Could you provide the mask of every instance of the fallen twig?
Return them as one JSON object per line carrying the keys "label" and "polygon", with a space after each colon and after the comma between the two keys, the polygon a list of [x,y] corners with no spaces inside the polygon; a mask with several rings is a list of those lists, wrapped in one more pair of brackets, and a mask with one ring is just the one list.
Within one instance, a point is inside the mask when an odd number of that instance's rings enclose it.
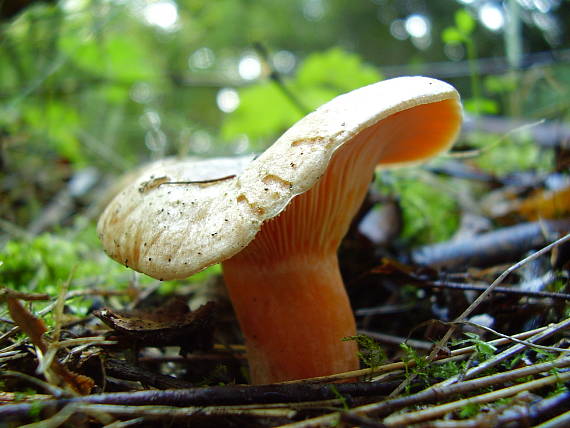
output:
{"label": "fallen twig", "polygon": [[42,428],[59,427],[75,414],[79,413],[94,416],[100,419],[107,419],[107,424],[111,421],[110,417],[142,417],[146,420],[160,419],[166,417],[170,419],[190,419],[195,417],[214,416],[254,416],[268,418],[290,418],[297,414],[295,410],[284,408],[276,408],[227,406],[184,407],[162,406],[132,406],[101,404],[70,403],[52,417],[43,421],[26,425],[21,428]]}
{"label": "fallen twig", "polygon": [[[515,398],[517,402],[514,406],[511,404],[506,405],[495,412],[489,412],[479,413],[476,417],[465,420],[443,420],[433,421],[429,423],[429,427],[434,428],[477,428],[490,425],[499,427],[508,425],[519,426],[530,426],[549,419],[565,410],[570,402],[570,392],[566,391],[555,396],[536,401],[536,396],[526,392],[519,393]],[[561,427],[569,426],[565,420],[566,425],[557,425]],[[560,418],[556,416],[551,421],[555,421]]]}
{"label": "fallen twig", "polygon": [[27,301],[43,301],[48,300],[52,297],[48,294],[43,294],[27,293],[21,292],[8,288],[4,287],[0,287],[0,300],[11,298]]}
{"label": "fallen twig", "polygon": [[4,296],[10,315],[14,321],[30,339],[32,343],[36,348],[42,371],[49,383],[59,386],[64,386],[69,387],[71,391],[84,394],[89,392],[93,385],[93,380],[85,376],[75,374],[69,370],[55,359],[49,359],[49,362],[42,365],[43,358],[49,350],[49,344],[44,340],[43,336],[47,329],[45,325],[41,319],[36,317],[23,306],[18,299],[11,297],[8,292],[8,295]]}
{"label": "fallen twig", "polygon": [[570,426],[570,411],[567,411],[567,412],[552,419],[544,423],[537,426],[536,428],[562,428]]}
{"label": "fallen twig", "polygon": [[427,265],[435,268],[444,267],[448,269],[460,268],[464,266],[485,266],[505,262],[510,262],[526,252],[544,245],[549,241],[549,237],[568,233],[570,229],[570,218],[560,220],[545,220],[538,222],[523,223],[478,235],[467,240],[451,241],[421,247],[413,250],[412,257],[414,263],[421,265]]}
{"label": "fallen twig", "polygon": [[34,404],[26,403],[0,406],[0,420],[5,421],[22,420],[28,417],[33,406],[41,405],[42,415],[51,414],[72,403],[91,404],[104,404],[124,406],[163,405],[180,407],[197,406],[207,406],[215,403],[219,406],[256,404],[293,403],[322,400],[338,399],[338,394],[353,396],[374,396],[385,395],[396,386],[398,382],[362,382],[359,383],[335,384],[334,388],[330,385],[298,384],[282,385],[240,386],[219,386],[199,388],[170,390],[149,390],[130,392],[99,394],[61,399],[47,400]]}
{"label": "fallen twig", "polygon": [[[562,293],[542,291],[534,291],[511,287],[495,287],[492,293],[501,293],[509,295],[514,295],[527,297],[544,298],[550,298],[560,300],[570,300],[570,294],[566,293]],[[428,281],[419,285],[422,287],[428,287],[452,289],[475,291],[484,291],[489,286],[445,281]]]}

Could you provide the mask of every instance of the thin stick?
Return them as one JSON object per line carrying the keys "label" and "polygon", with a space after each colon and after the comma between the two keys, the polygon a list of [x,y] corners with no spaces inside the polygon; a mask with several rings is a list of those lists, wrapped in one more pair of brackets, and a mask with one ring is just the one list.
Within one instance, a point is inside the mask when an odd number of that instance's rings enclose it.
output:
{"label": "thin stick", "polygon": [[541,424],[536,426],[535,428],[562,428],[570,426],[570,411],[569,411]]}
{"label": "thin stick", "polygon": [[233,174],[229,175],[218,178],[202,180],[184,181],[169,181],[160,183],[158,186],[167,185],[175,185],[198,184],[208,184],[226,180],[237,177],[235,176],[237,175]]}
{"label": "thin stick", "polygon": [[270,69],[270,73],[269,77],[275,84],[282,93],[292,104],[296,108],[300,114],[305,115],[312,111],[299,99],[299,97],[289,89],[283,80],[279,72],[275,68],[270,60],[268,52],[266,48],[262,43],[256,42],[254,44],[254,48],[259,55]]}
{"label": "thin stick", "polygon": [[453,151],[444,156],[455,159],[469,159],[477,157],[495,148],[502,143],[507,140],[508,137],[512,135],[541,125],[546,122],[545,118],[535,122],[522,125],[510,130],[502,135],[502,136],[492,143],[485,146],[485,147],[479,149],[460,151]]}
{"label": "thin stick", "polygon": [[[501,333],[489,327],[484,326],[473,322],[467,321],[462,321],[461,324],[469,325],[474,327],[491,333],[497,336],[505,338],[510,338],[514,342],[528,347],[535,348],[551,352],[570,353],[570,349],[554,347],[552,346],[544,346],[532,343],[531,341],[520,340],[507,335]],[[567,319],[567,321],[563,321],[562,330],[570,324]],[[445,323],[448,324],[455,324],[455,322],[451,323]]]}
{"label": "thin stick", "polygon": [[[570,300],[570,294],[566,293],[562,293],[542,291],[536,291],[522,290],[517,288],[505,287],[497,287],[492,291],[495,293],[499,293],[523,296],[527,297],[546,298],[565,300]],[[487,289],[487,286],[444,281],[432,281],[420,285],[417,287],[427,287],[453,289],[475,291],[483,291]]]}

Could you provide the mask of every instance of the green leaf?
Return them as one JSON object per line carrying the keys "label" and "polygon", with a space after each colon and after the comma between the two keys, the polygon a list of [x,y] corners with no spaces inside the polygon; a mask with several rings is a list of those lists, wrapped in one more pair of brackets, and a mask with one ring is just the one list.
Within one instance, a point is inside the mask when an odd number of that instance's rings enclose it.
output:
{"label": "green leaf", "polygon": [[484,340],[480,339],[480,336],[474,333],[467,332],[464,334],[470,338],[465,342],[471,342],[476,349],[479,355],[485,359],[487,359],[493,356],[497,350],[497,348],[489,343],[485,342]]}
{"label": "green leaf", "polygon": [[464,107],[466,111],[476,114],[497,114],[499,111],[499,107],[496,101],[486,98],[479,97],[481,98],[474,98],[468,99],[464,101]]}
{"label": "green leaf", "polygon": [[152,81],[158,79],[158,70],[159,64],[149,48],[148,44],[141,43],[140,38],[132,31],[108,31],[101,37],[95,37],[84,29],[80,22],[73,22],[68,24],[63,28],[61,38],[59,42],[60,49],[69,57],[72,62],[86,72],[114,81],[123,82],[132,82],[140,80]]}
{"label": "green leaf", "polygon": [[240,105],[226,120],[222,128],[222,137],[226,139],[232,139],[244,134],[253,140],[271,136],[286,129],[302,116],[273,82],[264,82],[264,83],[248,87],[240,91]]}
{"label": "green leaf", "polygon": [[459,44],[463,42],[464,38],[463,34],[458,31],[455,27],[449,27],[445,29],[444,29],[442,33],[442,39],[444,43],[449,44]]}
{"label": "green leaf", "polygon": [[473,31],[476,23],[472,16],[465,9],[461,9],[456,12],[455,17],[456,26],[459,32],[465,36],[469,36]]}
{"label": "green leaf", "polygon": [[310,55],[304,62],[298,71],[296,81],[302,88],[318,87],[330,89],[334,96],[381,80],[382,76],[376,68],[366,65],[358,55],[344,51],[341,48],[335,47],[324,52],[320,52]]}

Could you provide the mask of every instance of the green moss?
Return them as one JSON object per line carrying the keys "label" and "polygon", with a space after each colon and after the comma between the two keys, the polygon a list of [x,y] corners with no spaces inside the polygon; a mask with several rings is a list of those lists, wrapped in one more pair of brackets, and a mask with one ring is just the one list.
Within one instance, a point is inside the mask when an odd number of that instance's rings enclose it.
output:
{"label": "green moss", "polygon": [[[406,378],[409,379],[413,376],[416,376],[427,385],[429,382],[430,376],[429,365],[426,360],[426,359],[418,355],[417,351],[406,343],[400,344],[400,348],[404,351],[404,355],[402,359],[405,364],[405,368]],[[410,383],[406,387],[407,392],[409,393]],[[412,362],[416,364],[411,366],[410,367],[409,363]]]}
{"label": "green moss", "polygon": [[31,403],[30,412],[29,410],[29,415],[33,420],[38,421],[40,420],[42,408],[43,408],[43,404],[41,401],[37,400]]}
{"label": "green moss", "polygon": [[380,191],[385,194],[391,194],[399,200],[402,211],[403,225],[401,236],[407,243],[416,245],[447,240],[452,236],[459,224],[459,210],[458,205],[447,179],[437,177],[410,168],[383,174],[377,181]]}
{"label": "green moss", "polygon": [[346,341],[356,341],[359,347],[358,357],[367,367],[372,368],[377,367],[384,363],[387,359],[387,356],[383,348],[372,338],[363,334],[358,334],[360,335],[346,337],[341,340]]}
{"label": "green moss", "polygon": [[450,361],[443,364],[433,364],[432,373],[435,378],[442,379],[447,379],[460,373],[461,366],[457,362]]}
{"label": "green moss", "polygon": [[500,176],[511,173],[528,170],[541,171],[551,171],[554,164],[554,153],[550,150],[546,151],[541,149],[529,136],[522,136],[520,135],[516,138],[502,138],[494,135],[483,133],[473,133],[469,138],[469,143],[482,151],[472,161],[481,169]]}
{"label": "green moss", "polygon": [[78,236],[74,236],[63,234],[46,233],[29,240],[16,240],[8,241],[0,252],[1,270],[4,285],[25,292],[47,293],[56,296],[62,283],[72,276],[73,280],[70,285],[71,289],[76,288],[75,284],[76,280],[91,278],[101,280],[101,286],[112,284],[115,289],[120,282],[116,280],[127,272],[126,268],[114,262],[104,255],[100,248],[93,248],[89,243],[90,239],[84,239],[86,234],[96,234],[93,226]]}
{"label": "green moss", "polygon": [[476,416],[480,411],[480,405],[476,403],[468,403],[460,409],[459,413],[459,417],[462,419],[467,419]]}
{"label": "green moss", "polygon": [[[128,286],[131,273],[127,268],[115,262],[105,255],[98,242],[94,225],[88,224],[78,232],[71,231],[43,234],[28,240],[8,240],[0,251],[0,275],[2,279],[2,285],[22,292],[35,293],[47,293],[51,298],[55,298],[61,293],[62,285],[69,281],[68,290],[78,290],[90,288],[109,289],[117,290]],[[78,297],[67,301],[67,308],[72,314],[81,316],[86,314],[92,303],[89,299]],[[34,307],[39,310],[46,302],[35,302]],[[49,326],[52,319],[48,316],[44,319]]]}

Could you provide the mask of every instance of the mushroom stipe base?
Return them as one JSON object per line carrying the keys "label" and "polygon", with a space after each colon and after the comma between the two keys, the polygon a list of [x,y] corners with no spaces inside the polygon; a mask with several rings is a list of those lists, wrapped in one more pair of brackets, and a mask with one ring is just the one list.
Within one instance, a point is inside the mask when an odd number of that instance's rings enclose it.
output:
{"label": "mushroom stipe base", "polygon": [[243,333],[246,339],[247,353],[252,383],[268,383],[322,376],[358,369],[357,347],[354,341],[341,341],[346,337],[356,335],[354,317],[339,270],[336,253],[323,259],[307,257],[302,260],[283,260],[278,264],[262,266],[247,264],[231,259],[223,263],[224,278]]}

